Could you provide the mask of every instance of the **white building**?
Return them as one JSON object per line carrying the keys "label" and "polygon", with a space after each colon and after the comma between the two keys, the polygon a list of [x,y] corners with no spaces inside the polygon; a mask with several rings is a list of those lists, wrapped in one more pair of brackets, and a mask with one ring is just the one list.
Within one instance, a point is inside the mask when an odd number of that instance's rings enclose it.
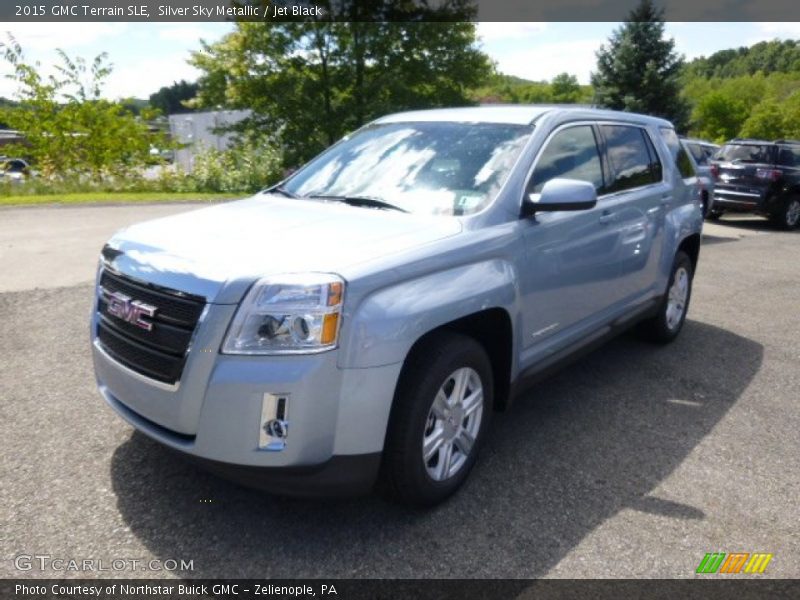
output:
{"label": "white building", "polygon": [[214,148],[218,150],[223,150],[229,147],[233,139],[233,134],[227,133],[219,133],[217,129],[236,123],[250,116],[251,110],[226,110],[169,115],[169,121],[170,133],[173,140],[179,143],[182,147],[175,151],[175,164],[187,172],[192,172],[194,157],[202,148]]}

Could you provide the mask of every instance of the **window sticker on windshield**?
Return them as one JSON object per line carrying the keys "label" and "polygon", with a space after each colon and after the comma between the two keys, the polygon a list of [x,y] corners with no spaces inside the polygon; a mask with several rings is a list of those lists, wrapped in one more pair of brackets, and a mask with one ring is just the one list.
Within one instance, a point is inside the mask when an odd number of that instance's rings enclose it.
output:
{"label": "window sticker on windshield", "polygon": [[484,195],[471,192],[456,192],[457,195],[455,204],[457,208],[466,211],[471,211],[477,209],[482,203],[484,199]]}

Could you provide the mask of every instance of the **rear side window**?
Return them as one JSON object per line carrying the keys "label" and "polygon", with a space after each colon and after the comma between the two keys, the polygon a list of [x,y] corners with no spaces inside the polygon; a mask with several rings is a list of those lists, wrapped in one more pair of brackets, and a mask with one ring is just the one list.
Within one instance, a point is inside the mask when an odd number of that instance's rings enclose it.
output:
{"label": "rear side window", "polygon": [[674,129],[667,127],[662,127],[660,130],[664,140],[671,153],[679,172],[684,179],[695,176],[695,170],[690,158],[680,142],[678,137]]}
{"label": "rear side window", "polygon": [[650,167],[654,182],[661,182],[663,179],[663,168],[659,157],[656,151],[651,138],[649,134],[646,130],[642,129],[641,132],[647,146],[650,157]]}
{"label": "rear side window", "polygon": [[567,128],[556,133],[549,141],[539,157],[528,188],[528,193],[539,193],[546,182],[555,178],[566,178],[584,181],[594,184],[597,191],[603,188],[603,176],[599,153],[593,130],[590,125],[580,125]]}
{"label": "rear side window", "polygon": [[719,147],[715,146],[704,146],[703,148],[706,155],[707,162],[712,159],[716,153],[719,149]]}
{"label": "rear side window", "polygon": [[779,147],[778,156],[778,164],[782,166],[795,167],[800,167],[800,146],[796,147]]}
{"label": "rear side window", "polygon": [[704,148],[700,144],[687,143],[685,144],[695,161],[699,165],[706,165],[708,160],[708,155]]}
{"label": "rear side window", "polygon": [[648,142],[642,129],[638,127],[618,125],[601,125],[601,129],[606,140],[608,156],[612,173],[612,183],[607,191],[616,192],[651,184],[661,179],[661,166],[653,149],[648,148]]}

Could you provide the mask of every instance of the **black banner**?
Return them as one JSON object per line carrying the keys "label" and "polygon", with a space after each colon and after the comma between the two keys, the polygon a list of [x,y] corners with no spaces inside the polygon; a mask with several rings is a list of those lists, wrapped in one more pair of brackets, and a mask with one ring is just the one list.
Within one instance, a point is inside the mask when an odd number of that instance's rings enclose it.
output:
{"label": "black banner", "polygon": [[[556,21],[622,21],[639,0],[82,0],[4,0],[0,4],[0,20],[8,22],[74,22],[78,21],[171,22],[201,22],[241,20],[270,22],[315,20],[320,21],[503,21],[518,22]],[[794,0],[761,0],[757,2],[742,0],[656,0],[655,4],[664,8],[666,21],[800,21],[800,4]]]}
{"label": "black banner", "polygon": [[783,580],[757,579],[753,575],[727,578],[674,580],[341,580],[155,580],[70,579],[56,580],[1,580],[0,585],[0,598],[26,600],[199,600],[203,599],[234,600],[266,599],[279,600],[307,599],[366,600],[424,600],[445,599],[464,600],[525,599],[554,599],[581,598],[596,600],[641,599],[723,599],[734,598],[738,600],[792,598],[800,597],[800,580]]}

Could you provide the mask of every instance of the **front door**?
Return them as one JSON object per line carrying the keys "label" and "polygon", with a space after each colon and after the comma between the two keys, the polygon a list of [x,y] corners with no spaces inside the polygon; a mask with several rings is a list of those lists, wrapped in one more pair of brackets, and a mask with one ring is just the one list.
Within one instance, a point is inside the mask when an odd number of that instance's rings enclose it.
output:
{"label": "front door", "polygon": [[[526,255],[524,271],[521,275],[524,332],[522,369],[573,341],[583,332],[593,327],[602,314],[619,296],[615,287],[621,272],[618,260],[620,236],[612,214],[599,202],[594,209],[578,211],[541,212],[521,222]],[[540,193],[544,184],[554,178],[570,178],[594,183],[599,195],[604,191],[605,181],[595,128],[589,124],[571,124],[554,130],[537,158],[527,190],[532,194]]]}

